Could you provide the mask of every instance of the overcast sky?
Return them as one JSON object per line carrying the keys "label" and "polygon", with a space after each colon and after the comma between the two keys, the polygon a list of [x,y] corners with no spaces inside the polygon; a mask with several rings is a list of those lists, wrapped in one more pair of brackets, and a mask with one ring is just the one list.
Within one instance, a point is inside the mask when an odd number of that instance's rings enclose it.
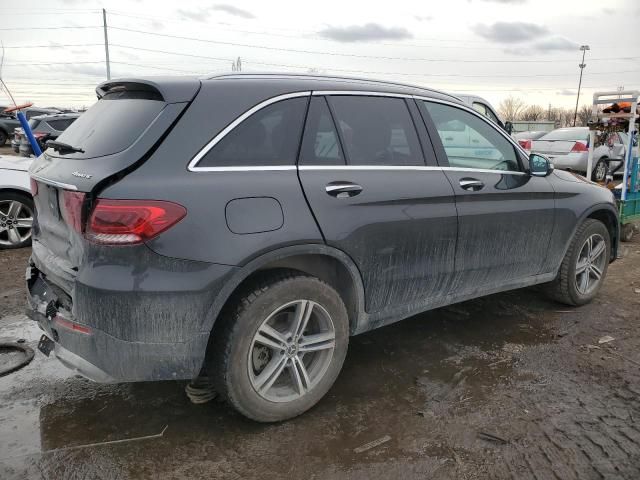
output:
{"label": "overcast sky", "polygon": [[[640,24],[640,4],[639,0],[476,0],[361,2],[340,0],[272,2],[253,0],[221,1],[105,0],[1,0],[0,38],[5,46],[3,77],[18,102],[32,101],[39,105],[75,106],[90,105],[95,99],[94,86],[106,78],[104,43],[101,7],[107,9],[112,77],[166,74],[200,74],[231,71],[232,61],[240,56],[243,71],[315,71],[323,73],[381,78],[484,96],[496,105],[510,94],[531,103],[573,106],[578,82],[581,43],[591,45],[586,60],[581,103],[588,103],[594,90],[640,87],[640,44],[637,37]],[[10,103],[5,93],[0,93],[0,103]]]}

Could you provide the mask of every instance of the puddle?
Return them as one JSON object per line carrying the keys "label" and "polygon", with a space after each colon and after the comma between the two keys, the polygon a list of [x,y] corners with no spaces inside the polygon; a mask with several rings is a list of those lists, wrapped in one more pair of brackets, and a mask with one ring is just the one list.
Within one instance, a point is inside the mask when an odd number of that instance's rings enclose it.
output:
{"label": "puddle", "polygon": [[[71,375],[54,360],[37,353],[32,364],[0,381],[0,423],[12,433],[0,443],[0,477],[11,478],[11,471],[25,476],[32,468],[59,478],[74,469],[76,462],[83,462],[83,473],[92,478],[99,467],[114,474],[124,470],[130,476],[152,475],[160,464],[178,478],[203,475],[250,476],[253,471],[275,478],[295,478],[316,471],[348,477],[366,465],[371,478],[376,478],[375,463],[394,464],[402,459],[414,459],[424,472],[434,472],[457,459],[440,433],[445,429],[462,448],[475,440],[466,425],[455,422],[455,413],[472,411],[491,401],[491,390],[519,376],[513,368],[522,352],[533,345],[550,342],[554,337],[542,312],[547,305],[526,300],[526,309],[516,295],[501,296],[497,299],[483,299],[431,312],[352,339],[344,369],[334,387],[316,408],[296,419],[279,425],[263,425],[248,421],[223,404],[191,405],[183,393],[184,382],[161,382],[102,386]],[[20,334],[33,344],[40,334],[22,318],[13,319],[3,333]],[[165,426],[169,427],[161,438],[77,449],[84,445],[158,435]],[[387,436],[391,439],[359,454],[354,449]],[[84,462],[88,455],[99,457],[94,470]],[[292,452],[306,462],[294,462],[282,452]],[[66,462],[60,466],[62,451]]]}

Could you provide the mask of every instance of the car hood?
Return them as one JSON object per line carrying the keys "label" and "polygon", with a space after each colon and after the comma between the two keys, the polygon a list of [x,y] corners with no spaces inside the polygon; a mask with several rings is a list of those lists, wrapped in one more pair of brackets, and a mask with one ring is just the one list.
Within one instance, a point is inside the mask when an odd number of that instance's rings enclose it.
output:
{"label": "car hood", "polygon": [[21,171],[27,171],[33,160],[32,158],[18,157],[0,156],[0,169],[16,170]]}

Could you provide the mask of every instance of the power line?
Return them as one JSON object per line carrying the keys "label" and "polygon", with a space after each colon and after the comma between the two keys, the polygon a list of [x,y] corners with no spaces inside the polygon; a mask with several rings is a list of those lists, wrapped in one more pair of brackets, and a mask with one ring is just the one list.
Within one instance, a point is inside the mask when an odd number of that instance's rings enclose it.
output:
{"label": "power line", "polygon": [[103,43],[79,44],[57,44],[53,44],[45,45],[16,45],[4,46],[5,49],[18,49],[41,48],[49,48],[56,49],[54,48],[73,47],[80,47],[99,46],[103,46]]}
{"label": "power line", "polygon": [[[472,75],[452,73],[418,73],[391,71],[376,71],[353,69],[345,69],[330,67],[316,66],[316,68],[324,69],[339,72],[373,74],[396,75],[423,77],[451,77],[474,78],[507,78],[552,77],[573,76],[575,72],[568,72],[560,74],[526,74],[520,75],[516,74],[492,75]],[[187,53],[130,46],[126,45],[112,43],[111,46],[115,47],[155,53],[169,54],[184,57],[199,58],[225,62],[230,62],[234,59],[228,58],[212,57],[204,55],[192,54]],[[310,69],[309,65],[271,63],[248,59],[247,62],[253,65],[259,65],[280,67],[293,68]],[[590,72],[589,75],[607,75],[625,73],[639,73],[640,70],[627,70],[624,71]]]}
{"label": "power line", "polygon": [[[436,59],[413,57],[380,56],[311,50],[297,49],[231,42],[159,33],[121,27],[110,26],[110,29],[160,37],[193,41],[207,43],[240,47],[261,49],[273,51],[282,51],[296,53],[312,54],[345,57],[390,60],[415,61],[453,63],[555,63],[571,61],[566,59],[546,60],[495,60],[465,59]],[[622,59],[626,60],[637,59],[640,57],[607,57],[609,58],[591,59],[591,61],[614,60],[618,60]]]}
{"label": "power line", "polygon": [[37,27],[29,26],[27,27],[4,27],[0,28],[0,31],[20,31],[43,30],[52,30],[73,29],[85,29],[98,28],[102,28],[102,26],[68,26],[46,27]]}

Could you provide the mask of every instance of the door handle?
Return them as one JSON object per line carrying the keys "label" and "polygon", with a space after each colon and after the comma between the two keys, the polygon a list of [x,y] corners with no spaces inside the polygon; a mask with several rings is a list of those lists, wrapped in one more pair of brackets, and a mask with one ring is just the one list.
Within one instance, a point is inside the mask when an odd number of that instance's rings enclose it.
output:
{"label": "door handle", "polygon": [[484,187],[484,183],[482,181],[472,178],[463,178],[458,181],[462,189],[470,191],[479,191]]}
{"label": "door handle", "polygon": [[360,185],[351,182],[343,181],[335,181],[337,182],[332,182],[326,185],[325,189],[326,193],[337,198],[346,198],[355,196],[361,193],[363,189]]}

